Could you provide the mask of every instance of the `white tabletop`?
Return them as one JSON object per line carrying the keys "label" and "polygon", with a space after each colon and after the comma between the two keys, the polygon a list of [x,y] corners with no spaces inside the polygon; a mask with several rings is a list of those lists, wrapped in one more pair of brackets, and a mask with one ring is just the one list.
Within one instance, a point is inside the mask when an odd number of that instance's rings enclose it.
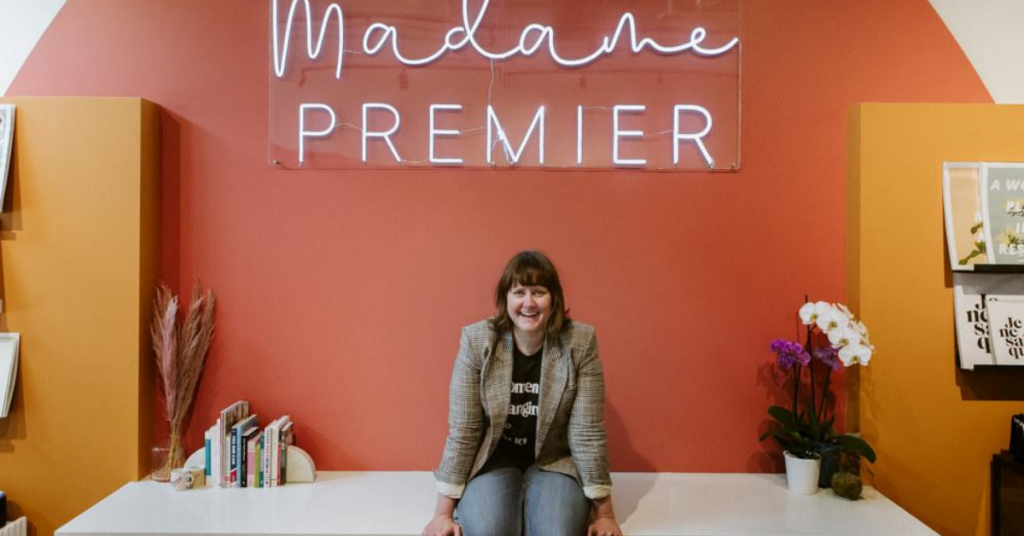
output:
{"label": "white tabletop", "polygon": [[[176,492],[167,484],[146,481],[129,483],[58,530],[60,536],[108,534],[136,535],[325,535],[417,536],[433,513],[435,494],[432,476],[429,472],[321,472],[314,484],[292,484],[272,489],[227,489],[213,488]],[[865,488],[862,501],[850,501],[834,496],[829,489],[807,497],[788,492],[783,474],[751,474],[614,473],[613,501],[618,518],[627,536],[691,536],[877,535],[892,536],[937,534],[872,488]]]}

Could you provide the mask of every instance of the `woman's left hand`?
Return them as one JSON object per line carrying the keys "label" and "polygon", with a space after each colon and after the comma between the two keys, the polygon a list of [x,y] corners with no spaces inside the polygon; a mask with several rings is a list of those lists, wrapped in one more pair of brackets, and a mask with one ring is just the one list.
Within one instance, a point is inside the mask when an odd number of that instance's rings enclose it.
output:
{"label": "woman's left hand", "polygon": [[588,528],[587,536],[622,536],[622,531],[615,519],[607,517],[599,517]]}

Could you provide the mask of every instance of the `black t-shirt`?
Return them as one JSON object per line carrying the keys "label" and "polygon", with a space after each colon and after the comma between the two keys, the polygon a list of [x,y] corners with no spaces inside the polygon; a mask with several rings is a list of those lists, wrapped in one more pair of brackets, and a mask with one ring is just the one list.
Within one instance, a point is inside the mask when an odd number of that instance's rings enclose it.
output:
{"label": "black t-shirt", "polygon": [[524,471],[535,462],[535,442],[539,411],[540,382],[543,347],[533,355],[525,356],[514,343],[514,350],[510,403],[507,418],[501,440],[495,453],[493,463],[503,466],[509,465],[515,466]]}

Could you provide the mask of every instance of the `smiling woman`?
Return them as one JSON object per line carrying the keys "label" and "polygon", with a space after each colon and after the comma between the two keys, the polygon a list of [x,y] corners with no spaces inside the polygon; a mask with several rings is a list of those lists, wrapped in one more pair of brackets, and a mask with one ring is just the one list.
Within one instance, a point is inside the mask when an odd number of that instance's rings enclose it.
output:
{"label": "smiling woman", "polygon": [[[423,531],[424,536],[521,536],[525,531],[532,535],[580,536],[584,534],[622,536],[612,508],[603,413],[604,383],[594,328],[569,319],[559,278],[553,263],[542,253],[524,250],[509,261],[495,289],[496,315],[464,328],[451,382],[449,421],[450,428],[441,463],[435,474],[439,494],[435,515]],[[594,521],[588,525],[593,507]]]}

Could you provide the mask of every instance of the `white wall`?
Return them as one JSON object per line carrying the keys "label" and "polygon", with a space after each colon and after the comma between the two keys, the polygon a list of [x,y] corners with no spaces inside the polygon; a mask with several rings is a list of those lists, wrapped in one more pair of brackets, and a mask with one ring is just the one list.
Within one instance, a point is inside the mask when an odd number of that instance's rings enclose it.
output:
{"label": "white wall", "polygon": [[971,62],[996,103],[1003,104],[1024,104],[1024,32],[1020,31],[1024,23],[1024,0],[930,0],[933,7],[945,23]]}
{"label": "white wall", "polygon": [[67,0],[0,0],[0,96],[5,94],[17,73],[46,29]]}

